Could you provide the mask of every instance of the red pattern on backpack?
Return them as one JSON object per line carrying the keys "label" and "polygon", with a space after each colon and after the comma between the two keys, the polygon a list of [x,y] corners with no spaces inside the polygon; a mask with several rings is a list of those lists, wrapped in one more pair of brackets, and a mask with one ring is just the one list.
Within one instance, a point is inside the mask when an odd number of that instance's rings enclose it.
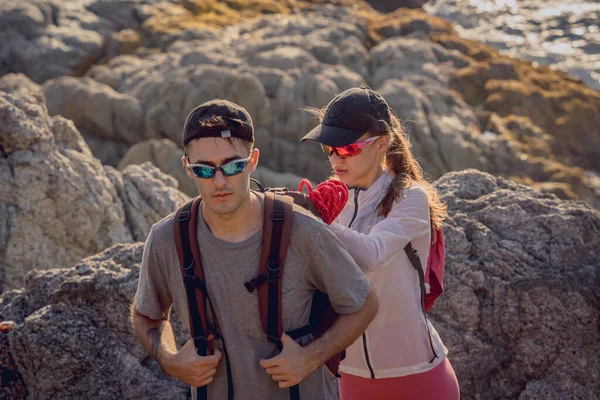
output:
{"label": "red pattern on backpack", "polygon": [[425,311],[429,311],[433,306],[436,299],[443,293],[443,280],[445,264],[445,250],[443,233],[441,227],[434,232],[431,239],[430,250],[425,273],[425,282],[429,287],[429,288],[424,297]]}

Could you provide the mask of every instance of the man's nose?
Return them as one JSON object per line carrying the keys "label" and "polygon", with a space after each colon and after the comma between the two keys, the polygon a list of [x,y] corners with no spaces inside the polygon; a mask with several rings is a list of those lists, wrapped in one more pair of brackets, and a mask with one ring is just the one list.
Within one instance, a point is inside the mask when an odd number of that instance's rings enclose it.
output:
{"label": "man's nose", "polygon": [[225,176],[221,170],[217,170],[213,179],[213,184],[219,188],[224,186],[226,182]]}

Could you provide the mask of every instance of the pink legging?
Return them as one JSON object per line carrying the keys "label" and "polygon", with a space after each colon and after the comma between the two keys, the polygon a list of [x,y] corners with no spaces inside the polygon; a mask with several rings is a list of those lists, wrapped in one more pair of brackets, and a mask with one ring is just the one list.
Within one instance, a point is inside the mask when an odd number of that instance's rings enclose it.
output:
{"label": "pink legging", "polygon": [[438,366],[427,372],[395,378],[369,379],[341,373],[340,386],[340,400],[438,400],[456,400],[460,399],[459,385],[456,376],[447,357]]}

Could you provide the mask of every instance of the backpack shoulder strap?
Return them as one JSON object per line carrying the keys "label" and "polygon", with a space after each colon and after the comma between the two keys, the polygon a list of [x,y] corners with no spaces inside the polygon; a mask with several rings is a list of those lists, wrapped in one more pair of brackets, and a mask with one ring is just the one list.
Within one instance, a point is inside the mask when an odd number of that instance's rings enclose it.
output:
{"label": "backpack shoulder strap", "polygon": [[[282,279],[290,238],[293,216],[293,199],[289,196],[267,192],[265,192],[265,206],[263,228],[263,238],[261,255],[259,267],[259,276],[266,276],[268,280],[267,284],[262,285],[258,288],[259,310],[263,327],[269,341],[275,344],[281,352],[283,345],[280,339],[283,333],[282,314]],[[290,400],[300,400],[299,385],[290,387]]]}
{"label": "backpack shoulder strap", "polygon": [[208,329],[206,313],[206,301],[204,275],[200,259],[200,253],[197,241],[197,222],[199,206],[202,201],[200,197],[196,197],[179,208],[175,214],[173,226],[175,242],[181,271],[187,297],[190,326],[190,330],[198,355],[207,355],[207,339]]}
{"label": "backpack shoulder strap", "polygon": [[421,295],[421,306],[424,317],[429,339],[430,346],[433,354],[433,357],[430,362],[434,360],[439,357],[433,345],[433,342],[425,309],[425,293],[426,293],[424,272],[423,270],[421,261],[416,249],[410,241],[404,248],[404,250],[413,267],[417,271],[419,278],[420,289]]}
{"label": "backpack shoulder strap", "polygon": [[281,302],[282,280],[292,224],[293,212],[293,199],[286,196],[265,192],[265,206],[263,228],[263,238],[259,269],[259,276],[265,276],[268,280],[265,285],[258,286],[259,308],[263,329],[270,341],[281,347],[280,339],[283,333],[281,310]]}

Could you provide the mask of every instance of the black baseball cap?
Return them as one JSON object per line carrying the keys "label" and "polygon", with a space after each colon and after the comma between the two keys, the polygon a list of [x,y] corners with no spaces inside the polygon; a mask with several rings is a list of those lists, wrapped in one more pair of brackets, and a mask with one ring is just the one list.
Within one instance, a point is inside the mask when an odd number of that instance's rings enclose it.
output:
{"label": "black baseball cap", "polygon": [[368,131],[384,134],[391,128],[391,111],[385,99],[378,93],[364,85],[349,89],[339,94],[327,105],[325,114],[321,123],[301,139],[301,141],[312,140],[328,146],[339,147],[353,143]]}
{"label": "black baseball cap", "polygon": [[[215,99],[204,103],[192,110],[188,116],[184,125],[183,132],[183,146],[192,140],[207,137],[221,137],[225,138],[230,137],[238,138],[250,142],[254,142],[254,130],[251,117],[245,108],[227,100]],[[203,127],[202,122],[208,121],[214,117],[220,117],[227,123],[227,129]]]}

